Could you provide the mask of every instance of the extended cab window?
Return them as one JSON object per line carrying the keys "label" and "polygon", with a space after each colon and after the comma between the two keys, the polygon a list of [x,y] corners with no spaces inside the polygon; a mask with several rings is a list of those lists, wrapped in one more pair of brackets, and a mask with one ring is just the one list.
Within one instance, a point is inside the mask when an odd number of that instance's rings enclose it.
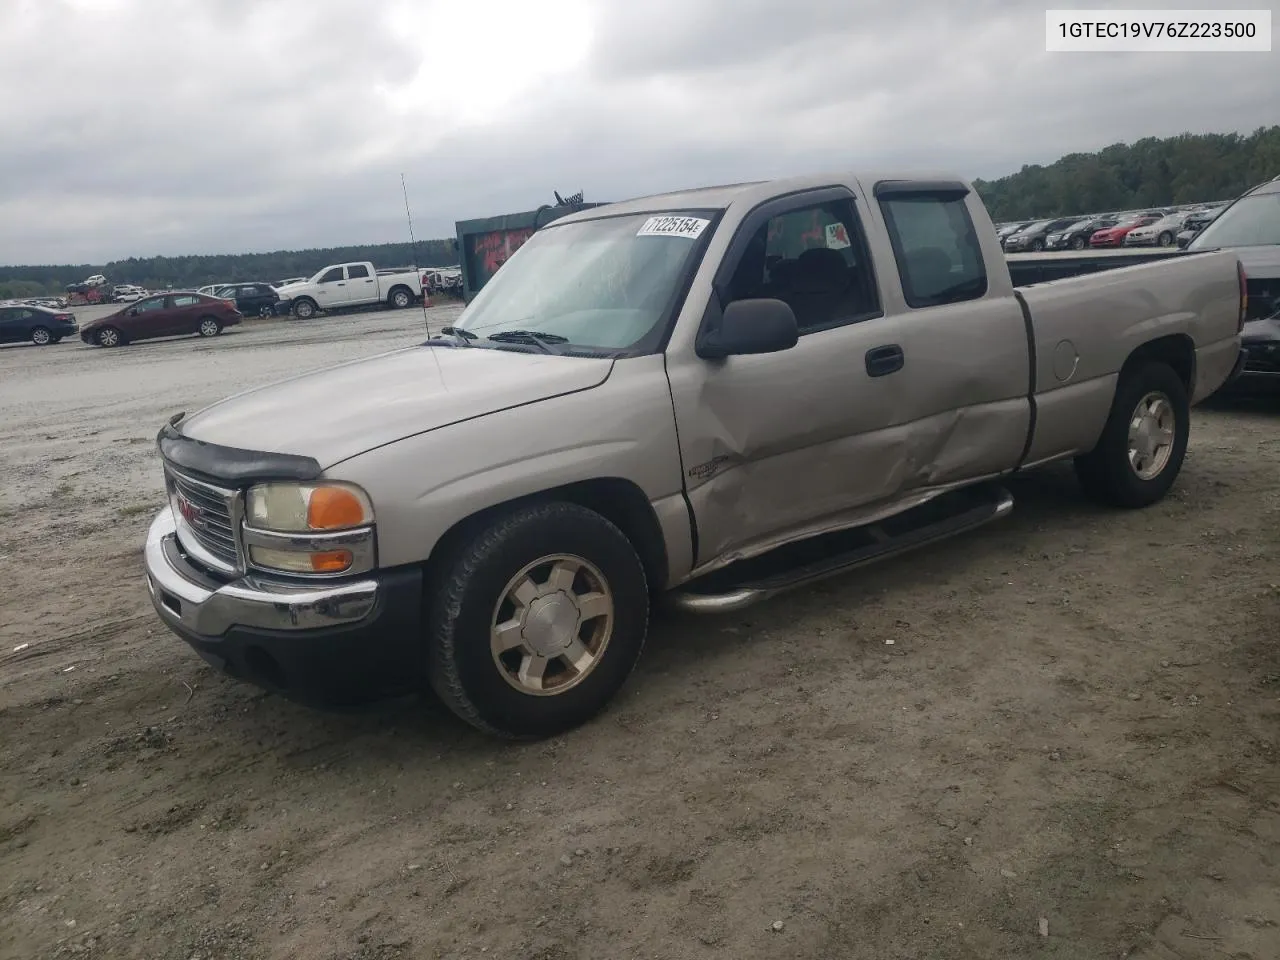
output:
{"label": "extended cab window", "polygon": [[851,200],[839,200],[808,206],[774,216],[759,228],[747,247],[731,281],[726,302],[750,298],[776,298],[792,306],[801,335],[860,320],[879,314],[878,297],[859,223]]}
{"label": "extended cab window", "polygon": [[918,308],[978,299],[987,293],[987,275],[977,232],[962,195],[958,193],[895,193],[881,199],[880,203],[898,266],[906,302],[910,307]]}
{"label": "extended cab window", "polygon": [[370,275],[367,267],[363,265],[353,265],[348,268],[348,279],[366,278]]}
{"label": "extended cab window", "polygon": [[344,277],[342,267],[335,267],[324,274],[320,279],[319,283],[326,283],[338,281],[342,281]]}

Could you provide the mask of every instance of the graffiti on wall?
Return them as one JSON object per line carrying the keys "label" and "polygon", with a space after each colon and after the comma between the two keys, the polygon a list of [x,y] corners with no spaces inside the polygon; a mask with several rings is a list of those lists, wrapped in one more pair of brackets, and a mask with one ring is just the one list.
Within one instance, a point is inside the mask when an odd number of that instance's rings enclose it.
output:
{"label": "graffiti on wall", "polygon": [[532,227],[510,230],[498,230],[474,237],[472,251],[473,263],[478,274],[487,281],[497,270],[533,233]]}

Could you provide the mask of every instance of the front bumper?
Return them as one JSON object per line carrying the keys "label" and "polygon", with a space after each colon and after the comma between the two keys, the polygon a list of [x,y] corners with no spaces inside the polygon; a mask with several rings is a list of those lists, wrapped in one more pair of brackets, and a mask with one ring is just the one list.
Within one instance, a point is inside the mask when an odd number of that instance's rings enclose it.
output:
{"label": "front bumper", "polygon": [[148,533],[145,555],[147,585],[156,611],[167,627],[193,647],[202,658],[226,673],[295,700],[319,706],[344,705],[420,690],[426,673],[421,637],[422,573],[417,567],[396,568],[349,580],[302,584],[250,575],[228,582],[216,579],[197,566],[182,552],[171,511],[167,508],[156,516]]}

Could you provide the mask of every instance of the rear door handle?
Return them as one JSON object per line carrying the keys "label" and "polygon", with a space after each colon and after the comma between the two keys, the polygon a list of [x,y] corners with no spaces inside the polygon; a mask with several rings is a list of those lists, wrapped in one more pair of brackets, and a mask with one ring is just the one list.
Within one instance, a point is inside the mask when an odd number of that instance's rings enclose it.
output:
{"label": "rear door handle", "polygon": [[865,365],[868,376],[877,377],[888,375],[903,368],[905,360],[904,353],[901,347],[895,343],[874,348],[868,351],[865,356]]}

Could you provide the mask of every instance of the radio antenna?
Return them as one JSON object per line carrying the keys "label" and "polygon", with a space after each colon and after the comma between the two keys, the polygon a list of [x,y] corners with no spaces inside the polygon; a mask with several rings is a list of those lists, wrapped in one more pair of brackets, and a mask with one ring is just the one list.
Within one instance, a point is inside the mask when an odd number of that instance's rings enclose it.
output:
{"label": "radio antenna", "polygon": [[421,302],[423,315],[424,327],[428,337],[430,337],[429,320],[427,312],[427,304],[428,296],[426,284],[422,280],[421,266],[416,241],[407,191],[407,187],[404,173],[401,174],[402,192],[405,205],[412,251],[414,260],[414,270],[418,275],[422,288]]}

